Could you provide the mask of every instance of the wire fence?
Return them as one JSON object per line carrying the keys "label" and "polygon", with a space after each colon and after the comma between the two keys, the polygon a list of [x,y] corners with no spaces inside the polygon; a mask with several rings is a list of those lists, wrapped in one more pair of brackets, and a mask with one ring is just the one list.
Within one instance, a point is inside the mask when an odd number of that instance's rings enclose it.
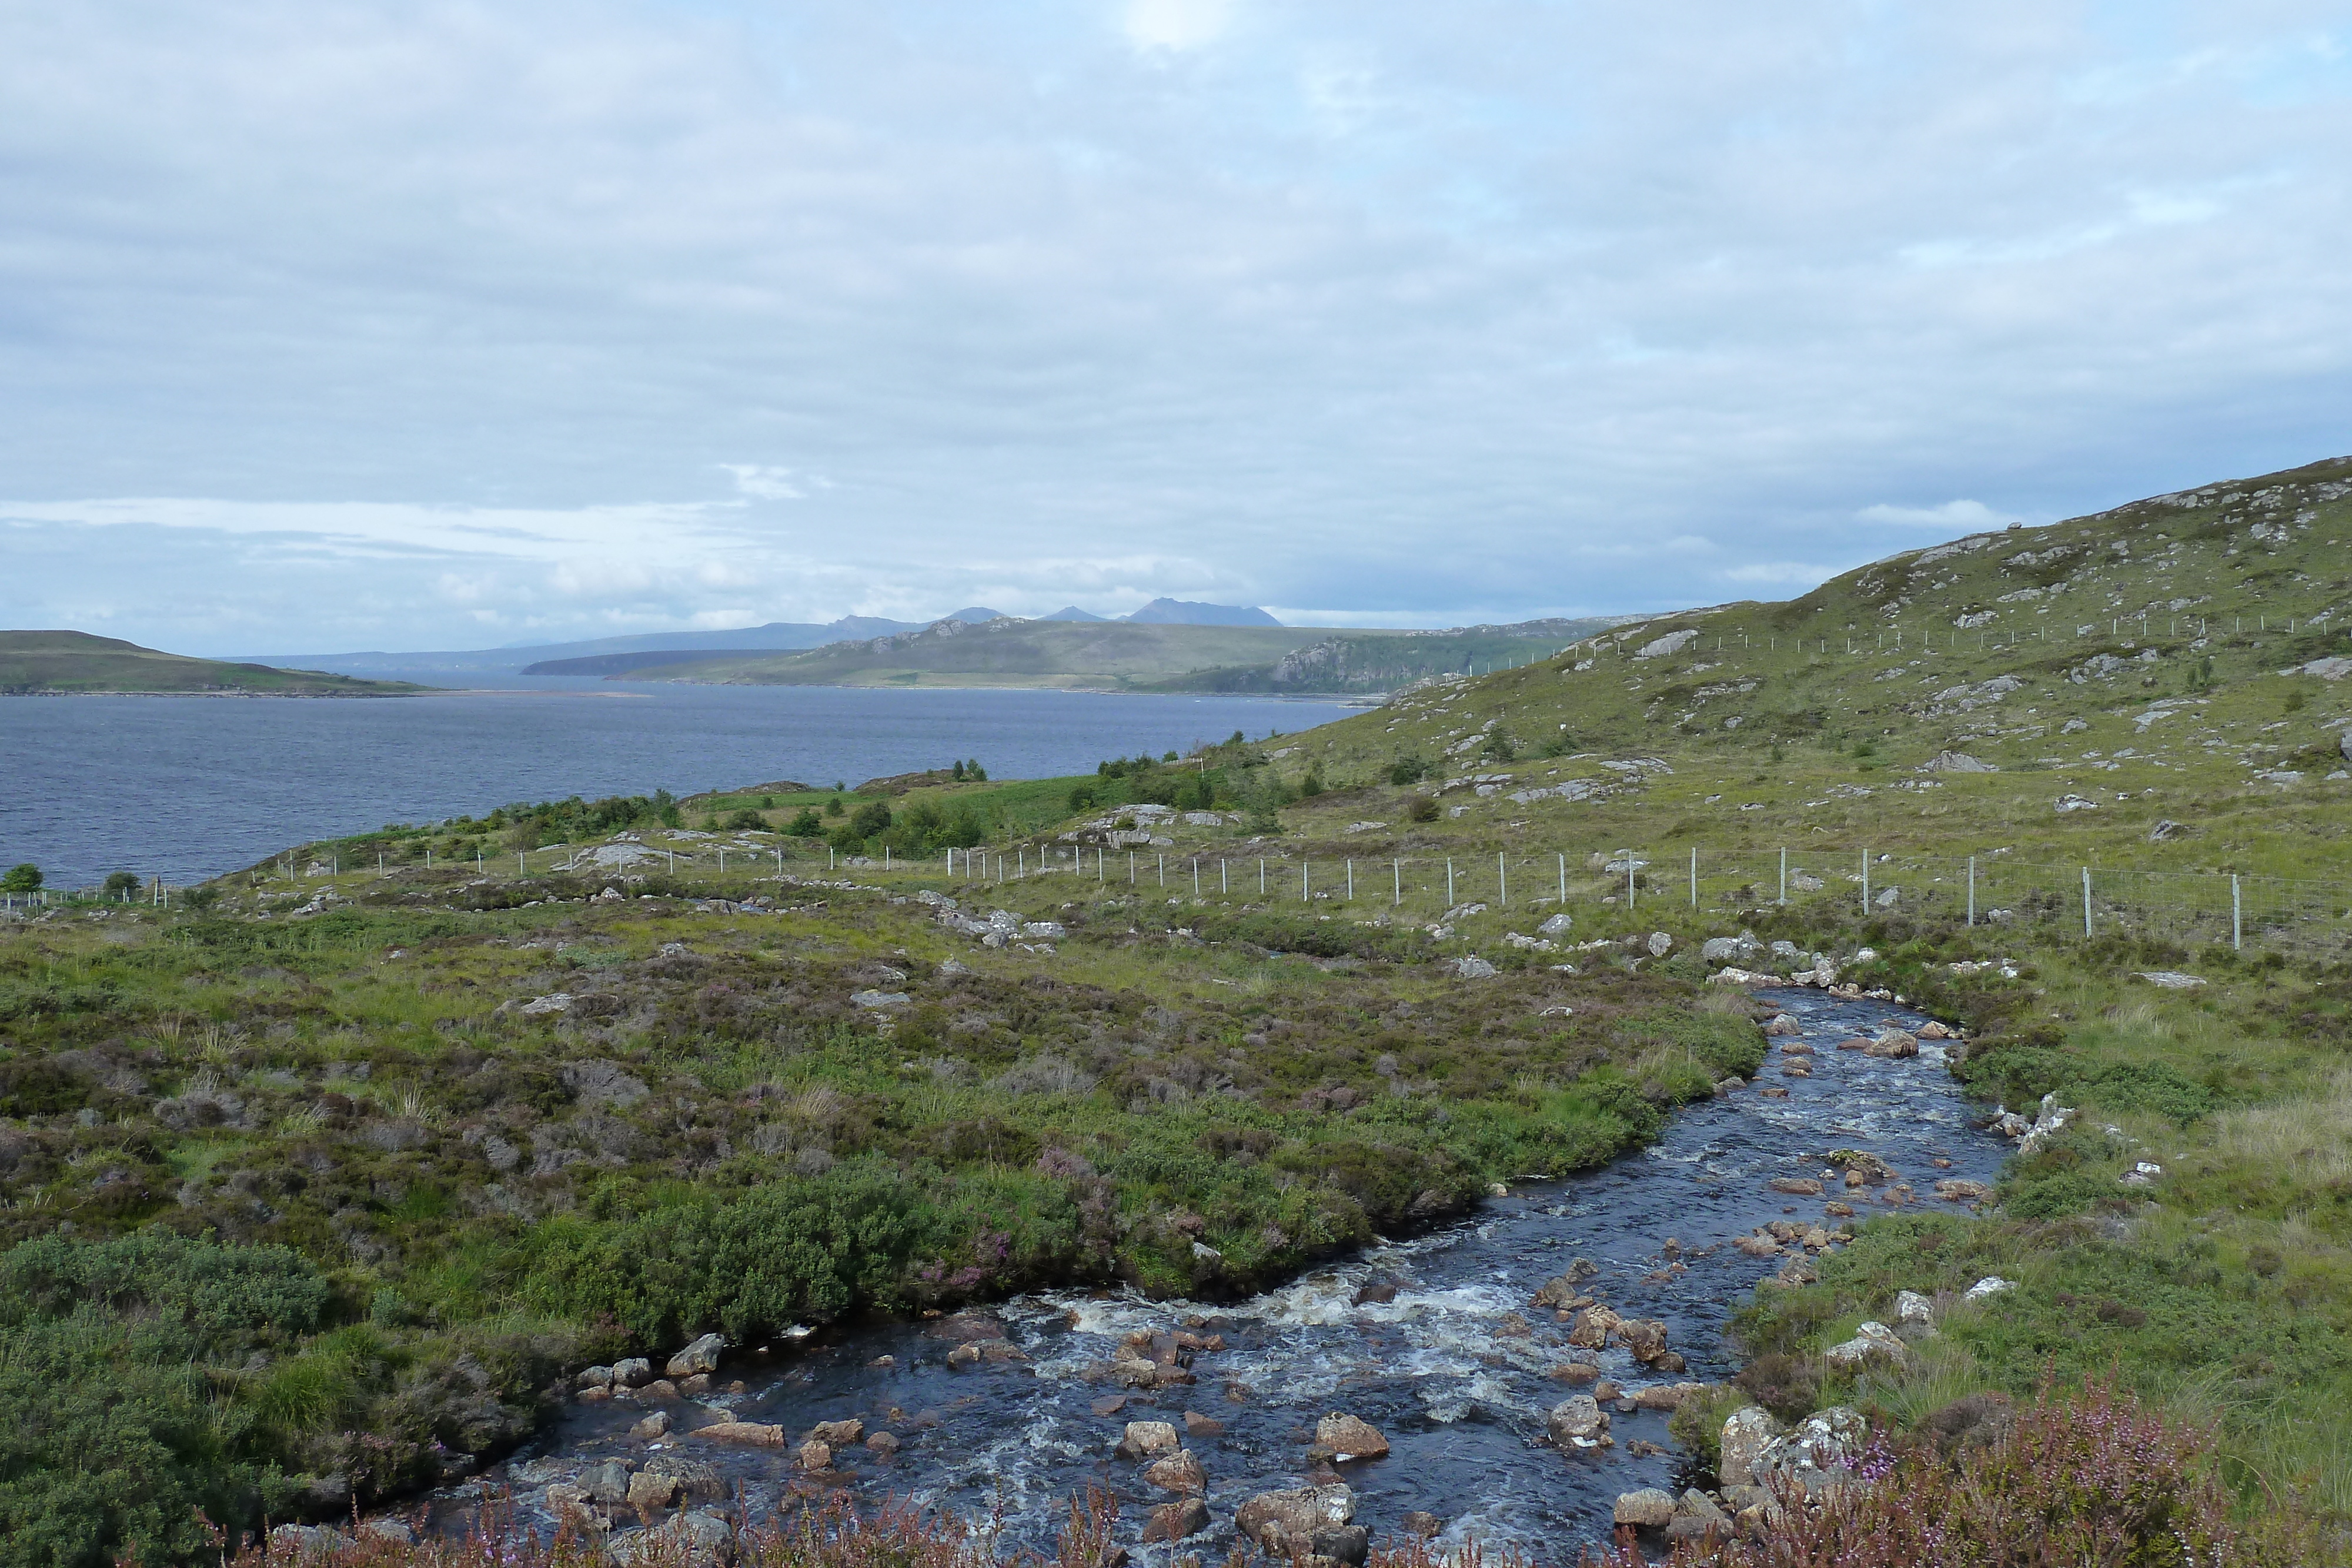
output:
{"label": "wire fence", "polygon": [[[290,892],[413,880],[420,890],[562,879],[574,896],[585,886],[638,885],[656,878],[684,895],[740,898],[782,879],[845,881],[977,896],[994,887],[1045,878],[1166,899],[1297,906],[1324,916],[1454,925],[1465,934],[1531,931],[1557,914],[1609,924],[1678,915],[1731,920],[1759,907],[1828,908],[1856,918],[1893,917],[2080,937],[2152,936],[2188,946],[2258,946],[2316,956],[2352,956],[2352,883],[2210,872],[2155,871],[2026,862],[2004,852],[1957,856],[1815,844],[1738,851],[1566,850],[1391,858],[1193,852],[1027,842],[939,851],[912,861],[886,847],[877,855],[850,854],[809,840],[740,838],[658,846],[623,841],[394,862],[386,854],[350,867],[338,855],[287,856],[247,874],[249,886]],[[121,904],[182,906],[188,892],[152,881],[134,890],[45,890],[0,895],[0,908],[26,911]]]}
{"label": "wire fence", "polygon": [[1318,910],[1430,922],[1538,923],[1559,912],[1735,915],[1764,906],[1843,905],[1857,918],[1895,916],[2084,936],[2155,936],[2189,946],[2221,943],[2329,953],[2352,952],[2352,883],[2210,872],[2164,872],[2022,862],[2008,854],[1947,856],[1814,846],[1723,853],[1625,851],[1373,859],[1206,855],[1045,846],[949,852],[939,866],[950,881],[985,884],[1051,875],[1177,897],[1297,904]]}

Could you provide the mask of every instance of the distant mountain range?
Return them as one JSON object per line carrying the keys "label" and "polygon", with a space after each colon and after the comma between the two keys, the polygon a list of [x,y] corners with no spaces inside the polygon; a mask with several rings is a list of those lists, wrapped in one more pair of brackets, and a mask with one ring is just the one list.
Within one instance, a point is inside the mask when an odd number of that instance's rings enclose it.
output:
{"label": "distant mountain range", "polygon": [[[1610,618],[1544,621],[1444,632],[1310,629],[1145,619],[1139,613],[1118,621],[948,617],[916,631],[838,640],[805,652],[667,650],[612,653],[533,664],[524,674],[735,685],[1039,687],[1113,691],[1370,695],[1440,675],[1486,673],[1549,656],[1579,639],[1615,624]],[[1168,613],[1220,608],[1176,605]]]}
{"label": "distant mountain range", "polygon": [[[596,674],[718,658],[747,651],[784,652],[818,648],[836,642],[905,634],[950,620],[978,625],[1007,616],[992,609],[974,605],[924,622],[850,614],[828,623],[774,622],[733,630],[634,634],[557,643],[516,644],[488,649],[425,652],[374,651],[345,653],[262,656],[257,662],[347,674],[387,672],[454,675],[527,673],[530,666],[560,662],[597,661]],[[1161,597],[1124,617],[1104,617],[1071,605],[1039,620],[1098,622],[1115,620],[1142,624],[1278,627],[1282,624],[1262,609],[1192,602]]]}

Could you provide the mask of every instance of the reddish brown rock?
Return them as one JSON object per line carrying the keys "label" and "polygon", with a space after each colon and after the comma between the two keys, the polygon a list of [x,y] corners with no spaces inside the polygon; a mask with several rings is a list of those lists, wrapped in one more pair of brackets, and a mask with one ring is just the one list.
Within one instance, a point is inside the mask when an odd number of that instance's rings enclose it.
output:
{"label": "reddish brown rock", "polygon": [[1208,1528],[1211,1519],[1206,1504],[1197,1496],[1151,1508],[1140,1539],[1146,1543],[1170,1542],[1186,1538]]}
{"label": "reddish brown rock", "polygon": [[1190,1450],[1180,1450],[1150,1465],[1142,1473],[1147,1482],[1162,1490],[1181,1494],[1198,1494],[1205,1491],[1205,1474],[1197,1456]]}

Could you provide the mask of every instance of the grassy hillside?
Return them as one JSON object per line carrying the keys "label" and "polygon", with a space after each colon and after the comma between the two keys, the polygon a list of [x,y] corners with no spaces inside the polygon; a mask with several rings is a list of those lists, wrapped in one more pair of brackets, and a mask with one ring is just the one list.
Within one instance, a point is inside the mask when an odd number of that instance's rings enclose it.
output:
{"label": "grassy hillside", "polygon": [[1587,618],[1426,632],[1343,631],[1329,633],[1270,664],[1229,666],[1196,671],[1159,682],[1151,690],[1282,694],[1303,692],[1370,694],[1396,691],[1420,682],[1522,665],[1555,653],[1560,647],[1619,623],[1622,618]]}
{"label": "grassy hillside", "polygon": [[[1984,535],[1895,555],[1782,604],[1733,604],[1626,625],[1544,664],[1435,686],[1298,738],[1277,768],[1295,782],[1312,768],[1330,791],[1298,824],[1312,833],[1370,817],[1391,821],[1400,845],[1423,853],[1459,840],[1649,846],[1664,856],[1700,848],[1703,865],[1788,844],[1990,854],[2066,863],[2307,877],[2344,867],[2344,734],[2352,685],[2352,460],[2340,460],[2034,529]],[[1447,808],[1437,821],[1403,831],[1404,796],[1433,791]],[[1402,788],[1384,782],[1401,762],[1430,781]],[[1607,767],[1647,756],[1673,769]],[[1474,774],[1502,786],[1483,795],[1466,781]],[[1573,799],[1514,797],[1563,787]]]}
{"label": "grassy hillside", "polygon": [[69,631],[0,632],[0,694],[86,693],[233,694],[317,696],[375,696],[402,695],[424,689],[405,683],[376,682],[314,672],[280,669],[257,664],[234,664],[169,654],[125,642]]}
{"label": "grassy hillside", "polygon": [[[736,684],[1027,686],[1135,691],[1381,692],[1417,679],[1545,657],[1601,622],[1543,622],[1433,633],[1131,623],[1005,620],[980,624],[944,622],[915,632],[833,644],[799,654],[728,657],[617,671],[605,660],[583,664],[576,673],[627,678]],[[550,665],[542,673],[575,673]]]}

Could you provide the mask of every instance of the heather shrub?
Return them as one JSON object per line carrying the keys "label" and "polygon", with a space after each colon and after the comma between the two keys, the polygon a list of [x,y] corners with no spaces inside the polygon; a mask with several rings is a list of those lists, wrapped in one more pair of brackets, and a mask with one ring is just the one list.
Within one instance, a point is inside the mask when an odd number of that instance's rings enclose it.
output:
{"label": "heather shrub", "polygon": [[[1679,1568],[2251,1568],[2321,1560],[2302,1522],[2279,1511],[2244,1521],[2210,1459],[2210,1434],[2163,1417],[2107,1380],[2061,1392],[2046,1386],[1989,1444],[1959,1444],[1948,1460],[1932,1441],[1872,1450],[1859,1472],[1869,1484],[1844,1490],[1821,1507],[1787,1507],[1780,1530],[1768,1540],[1705,1551],[1687,1543],[1664,1561]],[[1644,1561],[1621,1551],[1605,1560],[1612,1568]]]}

